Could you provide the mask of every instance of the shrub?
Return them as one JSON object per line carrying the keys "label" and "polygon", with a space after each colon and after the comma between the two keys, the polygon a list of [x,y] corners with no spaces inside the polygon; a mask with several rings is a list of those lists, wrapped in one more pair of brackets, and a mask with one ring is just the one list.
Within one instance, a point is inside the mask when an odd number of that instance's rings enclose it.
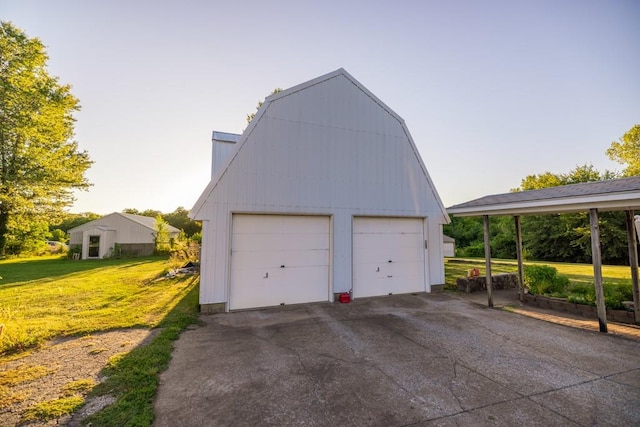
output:
{"label": "shrub", "polygon": [[82,245],[75,244],[70,246],[67,253],[67,257],[71,259],[76,252],[80,257],[80,255],[82,252]]}
{"label": "shrub", "polygon": [[624,309],[622,302],[625,301],[633,300],[633,296],[631,286],[630,284],[608,284],[606,283],[603,285],[604,289],[605,303],[606,307],[614,309]]}
{"label": "shrub", "polygon": [[[613,309],[623,309],[622,301],[629,301],[633,299],[631,283],[614,284],[616,283],[603,283],[603,289],[605,300],[605,307]],[[594,283],[581,283],[570,285],[568,292],[567,301],[580,304],[596,306],[595,287]]]}
{"label": "shrub", "polygon": [[593,284],[583,283],[577,283],[571,285],[568,291],[567,301],[574,303],[595,306],[595,288]]}
{"label": "shrub", "polygon": [[458,251],[457,256],[462,257],[473,257],[471,258],[484,257],[485,255],[484,248],[484,244],[481,242],[464,248],[460,248]]}
{"label": "shrub", "polygon": [[524,267],[524,280],[525,284],[529,289],[532,294],[544,295],[549,294],[560,295],[565,293],[570,283],[568,277],[564,276],[558,276],[556,268],[544,265],[529,265]]}

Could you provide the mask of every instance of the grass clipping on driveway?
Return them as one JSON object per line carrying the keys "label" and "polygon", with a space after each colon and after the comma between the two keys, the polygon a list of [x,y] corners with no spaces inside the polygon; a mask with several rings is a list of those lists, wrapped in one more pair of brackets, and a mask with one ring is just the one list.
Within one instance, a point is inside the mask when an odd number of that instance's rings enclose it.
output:
{"label": "grass clipping on driveway", "polygon": [[[172,348],[172,342],[186,326],[197,321],[198,293],[197,276],[185,276],[167,279],[161,275],[167,268],[166,258],[117,259],[90,261],[73,261],[61,258],[50,257],[1,261],[0,269],[0,362],[16,359],[56,337],[85,335],[102,331],[131,328],[161,328],[152,342],[129,353],[112,359],[104,372],[108,378],[91,391],[90,395],[110,394],[118,399],[114,405],[93,416],[92,425],[150,425],[153,419],[152,403],[158,385],[158,374],[167,367]],[[83,405],[84,400],[74,397],[35,406],[27,415],[27,419],[52,419],[74,411]],[[29,371],[12,373],[16,376],[12,381],[30,381]],[[6,395],[10,390],[10,384],[0,385],[0,397]],[[2,377],[12,374],[6,371]]]}

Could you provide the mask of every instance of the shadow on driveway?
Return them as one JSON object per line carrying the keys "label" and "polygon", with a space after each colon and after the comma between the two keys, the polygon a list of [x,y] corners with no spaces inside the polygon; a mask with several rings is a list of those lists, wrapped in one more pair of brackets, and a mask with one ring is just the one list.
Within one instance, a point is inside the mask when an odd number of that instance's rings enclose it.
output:
{"label": "shadow on driveway", "polygon": [[176,344],[169,369],[161,375],[161,383],[155,404],[156,426],[250,425],[369,426],[546,425],[640,425],[640,342],[591,331],[570,328],[483,306],[446,294],[418,294],[359,299],[349,304],[318,303],[200,317],[205,324],[184,332]]}

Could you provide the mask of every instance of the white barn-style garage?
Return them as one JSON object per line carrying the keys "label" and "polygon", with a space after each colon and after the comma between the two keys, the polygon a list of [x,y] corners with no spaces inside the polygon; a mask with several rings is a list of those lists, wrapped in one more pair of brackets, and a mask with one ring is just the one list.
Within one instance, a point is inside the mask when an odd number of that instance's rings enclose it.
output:
{"label": "white barn-style garage", "polygon": [[446,211],[403,120],[342,68],[333,72],[268,97],[242,135],[214,132],[212,179],[191,211],[191,217],[203,223],[201,262],[200,302],[203,313],[317,301],[333,301],[337,294],[351,291],[354,298],[410,292],[430,292],[432,285],[444,284],[443,243],[442,225],[448,222]]}

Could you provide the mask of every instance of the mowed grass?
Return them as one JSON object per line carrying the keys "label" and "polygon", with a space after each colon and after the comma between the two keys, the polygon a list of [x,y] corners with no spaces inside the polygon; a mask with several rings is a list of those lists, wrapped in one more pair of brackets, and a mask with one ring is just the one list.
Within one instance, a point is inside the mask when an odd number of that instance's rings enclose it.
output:
{"label": "mowed grass", "polygon": [[[98,385],[86,379],[68,383],[60,398],[34,404],[22,415],[22,422],[47,421],[75,411],[84,405],[86,396],[110,395],[116,398],[116,402],[93,415],[88,422],[95,426],[149,426],[154,420],[153,402],[158,386],[158,375],[168,366],[174,342],[186,326],[197,322],[198,308],[198,276],[185,276],[169,279],[162,276],[167,267],[167,259],[155,257],[138,259],[82,261],[73,261],[57,257],[5,260],[0,263],[0,321],[3,326],[0,362],[25,354],[22,350],[34,348],[46,340],[59,336],[82,335],[100,331],[137,327],[151,328],[158,327],[158,332],[151,342],[128,353],[114,356],[105,368],[106,380]],[[23,366],[17,369],[3,372],[0,376],[0,407],[23,401],[27,396],[11,392],[12,387],[50,374],[54,371],[46,366]]]}
{"label": "mowed grass", "polygon": [[38,346],[46,340],[60,336],[79,335],[114,329],[137,327],[155,327],[193,286],[193,280],[181,279],[162,279],[160,275],[166,268],[166,258],[113,259],[89,261],[77,261],[56,257],[37,258],[0,261],[0,322],[3,326],[0,338],[0,354],[13,353]]}
{"label": "mowed grass", "polygon": [[[449,258],[445,260],[445,275],[446,287],[449,289],[455,289],[456,285],[456,279],[460,277],[466,277],[468,271],[474,268],[478,268],[481,276],[485,274],[485,259],[471,259]],[[554,267],[558,270],[558,274],[567,276],[572,283],[593,283],[593,266],[589,264],[561,263],[533,261],[525,261],[524,265],[548,265]],[[603,281],[612,284],[625,284],[630,283],[631,272],[629,266],[612,266],[602,265]],[[513,260],[492,260],[491,268],[492,274],[517,272],[517,261]]]}

